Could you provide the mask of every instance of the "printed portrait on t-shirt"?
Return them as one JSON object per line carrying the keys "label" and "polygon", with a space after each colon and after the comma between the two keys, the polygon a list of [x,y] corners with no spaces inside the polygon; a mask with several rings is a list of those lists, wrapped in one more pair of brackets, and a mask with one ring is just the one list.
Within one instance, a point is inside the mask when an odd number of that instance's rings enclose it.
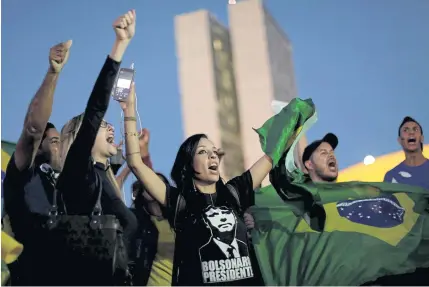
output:
{"label": "printed portrait on t-shirt", "polygon": [[209,205],[204,211],[203,216],[204,223],[211,232],[211,236],[207,243],[200,247],[199,251],[203,274],[204,283],[209,283],[226,282],[250,278],[253,277],[253,273],[247,244],[243,241],[237,238],[237,226],[238,222],[234,212],[225,206],[219,207]]}

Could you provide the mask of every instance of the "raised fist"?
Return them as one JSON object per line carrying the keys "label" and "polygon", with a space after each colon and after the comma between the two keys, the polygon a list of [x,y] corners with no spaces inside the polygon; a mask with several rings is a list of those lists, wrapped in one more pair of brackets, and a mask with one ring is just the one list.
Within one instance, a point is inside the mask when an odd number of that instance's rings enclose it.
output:
{"label": "raised fist", "polygon": [[124,41],[131,40],[133,37],[135,33],[135,29],[136,13],[134,9],[129,11],[125,14],[121,16],[113,23],[113,27],[115,31],[117,39],[117,40]]}
{"label": "raised fist", "polygon": [[68,40],[67,42],[61,43],[54,46],[50,49],[49,58],[50,68],[52,72],[59,73],[62,69],[68,60],[70,47],[72,46],[72,40]]}

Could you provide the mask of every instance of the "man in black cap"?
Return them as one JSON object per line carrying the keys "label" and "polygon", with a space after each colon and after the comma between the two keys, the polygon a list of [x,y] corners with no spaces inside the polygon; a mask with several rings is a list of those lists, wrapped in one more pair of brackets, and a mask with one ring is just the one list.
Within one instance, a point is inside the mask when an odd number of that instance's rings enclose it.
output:
{"label": "man in black cap", "polygon": [[391,182],[419,186],[425,189],[429,190],[429,160],[423,156],[423,143],[424,141],[423,130],[420,124],[412,118],[407,116],[403,120],[398,129],[398,142],[402,147],[405,154],[405,160],[395,167],[386,173],[384,180],[386,182]]}
{"label": "man in black cap", "polygon": [[[302,163],[306,170],[301,170],[307,175],[304,179],[305,182],[336,182],[338,175],[338,166],[334,151],[338,144],[338,137],[332,133],[328,133],[321,139],[313,142],[305,148],[302,157]],[[287,153],[284,153],[276,166],[270,171],[270,181],[281,197],[287,200],[294,198],[297,198],[295,194],[290,193],[291,183],[285,165]],[[300,166],[295,162],[296,167]]]}
{"label": "man in black cap", "polygon": [[328,133],[320,140],[316,140],[306,147],[303,153],[302,161],[307,171],[310,178],[313,182],[336,182],[338,175],[338,167],[334,151],[338,144],[338,140],[337,136],[332,133]]}

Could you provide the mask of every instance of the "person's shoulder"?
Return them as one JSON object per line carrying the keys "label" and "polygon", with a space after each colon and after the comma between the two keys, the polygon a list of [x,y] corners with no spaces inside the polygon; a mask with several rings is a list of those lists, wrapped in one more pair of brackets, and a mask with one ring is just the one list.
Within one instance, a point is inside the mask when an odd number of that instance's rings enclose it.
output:
{"label": "person's shoulder", "polygon": [[130,211],[136,215],[138,213],[137,209],[133,206],[132,206],[128,208],[129,210]]}
{"label": "person's shoulder", "polygon": [[177,201],[180,194],[179,189],[175,186],[172,185],[168,183],[166,183],[167,198],[168,196],[169,200],[172,200]]}
{"label": "person's shoulder", "polygon": [[252,181],[252,177],[249,169],[242,174],[233,178],[226,183],[228,185],[232,186],[236,188],[251,187],[253,183]]}
{"label": "person's shoulder", "polygon": [[9,174],[11,174],[15,172],[19,172],[19,171],[16,165],[15,160],[15,151],[11,156],[7,164],[6,171],[6,175]]}
{"label": "person's shoulder", "polygon": [[386,177],[390,177],[394,174],[398,172],[398,170],[404,167],[404,163],[402,162],[398,164],[386,172]]}
{"label": "person's shoulder", "polygon": [[428,158],[422,166],[423,169],[429,169],[429,160]]}
{"label": "person's shoulder", "polygon": [[4,184],[7,186],[11,181],[13,182],[17,182],[21,184],[24,184],[28,182],[31,178],[33,174],[34,168],[34,164],[30,167],[24,170],[19,170],[19,169],[16,164],[15,159],[15,153],[13,153],[8,163],[6,168],[4,180]]}

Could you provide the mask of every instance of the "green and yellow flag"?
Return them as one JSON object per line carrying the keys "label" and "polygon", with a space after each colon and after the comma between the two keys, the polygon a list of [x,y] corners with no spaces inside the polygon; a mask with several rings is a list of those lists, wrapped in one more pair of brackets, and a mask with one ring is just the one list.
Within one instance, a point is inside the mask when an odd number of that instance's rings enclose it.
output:
{"label": "green and yellow flag", "polygon": [[10,273],[7,265],[15,261],[23,251],[23,245],[19,243],[13,238],[6,233],[2,231],[1,234],[1,286],[5,286],[8,281],[10,277]]}
{"label": "green and yellow flag", "polygon": [[[414,271],[418,267],[429,267],[429,236],[428,191],[420,188],[397,184],[353,182],[344,183],[316,184],[309,182],[301,171],[296,169],[292,152],[301,132],[315,122],[308,115],[308,110],[301,107],[311,102],[295,99],[277,117],[277,121],[261,128],[259,134],[271,134],[266,129],[272,129],[277,125],[290,132],[282,137],[283,142],[286,138],[292,139],[293,144],[287,144],[288,152],[276,161],[276,165],[271,174],[272,185],[261,189],[256,196],[256,205],[251,209],[255,220],[255,228],[251,234],[263,277],[266,285],[287,286],[305,285],[309,286],[322,285],[360,285],[386,275],[402,274]],[[287,109],[293,109],[295,116],[291,119],[285,117]],[[295,119],[308,119],[298,123]],[[268,137],[264,141],[272,141]]]}
{"label": "green and yellow flag", "polygon": [[9,142],[5,141],[1,141],[1,179],[2,183],[1,192],[1,196],[2,202],[1,200],[2,220],[2,225],[3,231],[4,231],[10,235],[13,235],[8,216],[4,214],[3,205],[3,181],[6,173],[6,169],[10,159],[12,155],[15,150],[16,144]]}
{"label": "green and yellow flag", "polygon": [[[6,141],[1,141],[1,178],[2,182],[3,182],[5,175],[7,166],[10,159],[10,158],[15,150],[16,145],[17,144]],[[3,188],[2,190],[2,199],[3,197]]]}

